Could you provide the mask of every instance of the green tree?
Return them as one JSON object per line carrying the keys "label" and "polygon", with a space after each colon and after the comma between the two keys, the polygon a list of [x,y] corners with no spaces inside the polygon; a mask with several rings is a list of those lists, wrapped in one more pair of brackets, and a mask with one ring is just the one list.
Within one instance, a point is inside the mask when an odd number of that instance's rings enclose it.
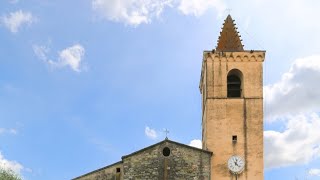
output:
{"label": "green tree", "polygon": [[0,180],[22,180],[22,178],[17,174],[13,171],[11,170],[6,170],[2,168],[0,168]]}

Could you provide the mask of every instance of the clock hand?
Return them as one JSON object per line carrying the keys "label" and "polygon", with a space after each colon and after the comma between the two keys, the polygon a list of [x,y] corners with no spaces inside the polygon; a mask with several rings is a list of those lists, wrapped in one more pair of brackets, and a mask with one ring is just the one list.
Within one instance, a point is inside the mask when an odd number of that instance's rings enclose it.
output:
{"label": "clock hand", "polygon": [[238,164],[238,159],[234,159],[236,160],[234,162],[236,166],[240,166]]}
{"label": "clock hand", "polygon": [[235,165],[239,167],[240,167],[237,162],[236,160]]}

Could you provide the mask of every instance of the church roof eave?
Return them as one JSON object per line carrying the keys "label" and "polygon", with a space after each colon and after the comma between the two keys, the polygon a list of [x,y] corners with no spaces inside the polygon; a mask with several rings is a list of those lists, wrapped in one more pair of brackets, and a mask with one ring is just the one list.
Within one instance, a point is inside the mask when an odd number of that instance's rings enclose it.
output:
{"label": "church roof eave", "polygon": [[212,155],[214,154],[210,151],[205,150],[198,148],[194,147],[184,144],[177,142],[167,139],[166,139],[164,140],[152,145],[139,150],[127,155],[123,156],[122,155],[122,160],[128,157],[135,155],[148,149],[152,148],[156,146],[164,143],[167,142],[182,146],[188,148],[193,149],[199,151],[200,151],[211,154]]}
{"label": "church roof eave", "polygon": [[73,180],[80,179],[81,178],[89,175],[102,170],[116,165],[118,164],[122,164],[124,162],[122,161],[118,161],[118,162],[111,164],[95,170],[90,172],[77,177],[72,179]]}

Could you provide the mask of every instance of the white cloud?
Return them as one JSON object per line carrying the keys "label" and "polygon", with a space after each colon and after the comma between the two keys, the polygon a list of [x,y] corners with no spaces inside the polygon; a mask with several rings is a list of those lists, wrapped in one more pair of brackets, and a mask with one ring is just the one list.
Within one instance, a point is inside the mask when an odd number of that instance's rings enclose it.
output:
{"label": "white cloud", "polygon": [[122,22],[131,25],[136,26],[143,23],[150,23],[154,17],[159,17],[163,11],[167,7],[171,7],[180,11],[185,15],[192,15],[199,16],[203,14],[210,9],[216,9],[220,15],[226,8],[225,3],[221,0],[92,0],[92,6],[93,10],[97,12],[100,16],[108,20],[118,22]]}
{"label": "white cloud", "polygon": [[274,84],[265,86],[264,88],[265,116],[268,123],[279,120],[285,125],[285,129],[282,131],[269,130],[264,132],[265,163],[266,168],[272,168],[289,166],[291,165],[306,164],[315,159],[320,157],[320,135],[319,131],[320,127],[320,118],[318,114],[320,107],[320,90],[317,82],[320,80],[320,55],[315,55],[295,60],[291,66],[288,72],[284,73],[280,81]]}
{"label": "white cloud", "polygon": [[15,135],[19,132],[15,129],[13,128],[8,129],[4,128],[0,128],[0,135],[3,134],[10,134]]}
{"label": "white cloud", "polygon": [[308,172],[309,175],[312,176],[320,176],[320,169],[310,169]]}
{"label": "white cloud", "polygon": [[200,16],[204,14],[207,10],[211,8],[217,10],[219,14],[222,14],[223,12],[226,8],[224,1],[220,0],[180,0],[180,4],[179,4],[178,8],[183,14],[188,15]]}
{"label": "white cloud", "polygon": [[153,129],[147,126],[145,128],[145,134],[148,138],[152,139],[156,139],[158,136],[157,132]]}
{"label": "white cloud", "polygon": [[51,62],[59,66],[69,66],[75,71],[80,72],[80,64],[83,57],[85,53],[85,50],[81,45],[77,44],[62,50],[59,54],[59,61],[57,62]]}
{"label": "white cloud", "polygon": [[35,45],[33,47],[34,52],[38,58],[42,60],[53,67],[59,68],[68,66],[73,70],[80,73],[83,67],[82,64],[84,53],[85,55],[85,50],[83,46],[79,44],[74,45],[66,48],[58,53],[58,60],[52,60],[47,57],[50,50],[47,46],[43,46]]}
{"label": "white cloud", "polygon": [[264,146],[265,150],[264,154],[265,160],[265,168],[272,168],[281,167],[300,164],[305,164],[310,162],[316,158],[320,158],[320,135],[319,131],[320,127],[320,119],[319,115],[315,113],[309,114],[303,114],[292,116],[287,117],[285,130],[281,132],[273,131],[264,131],[264,139],[265,143]]}
{"label": "white cloud", "polygon": [[266,117],[266,121],[272,121],[282,116],[304,112],[319,111],[320,109],[320,87],[318,83],[320,78],[320,56],[319,55],[315,56],[312,56],[296,60],[291,66],[290,70],[282,76],[282,79],[278,82],[272,85],[264,86],[264,95],[266,110],[265,109]]}
{"label": "white cloud", "polygon": [[33,45],[33,48],[34,52],[38,58],[44,61],[45,61],[49,60],[47,59],[47,55],[50,51],[50,49],[46,46]]}
{"label": "white cloud", "polygon": [[192,140],[189,144],[190,146],[195,147],[201,149],[202,149],[202,141],[197,139]]}
{"label": "white cloud", "polygon": [[36,18],[29,12],[24,12],[21,10],[19,10],[15,12],[12,12],[8,15],[2,15],[0,19],[1,23],[13,33],[17,33],[22,26],[25,25],[30,25],[36,21]]}
{"label": "white cloud", "polygon": [[5,159],[1,152],[0,153],[0,168],[4,169],[5,170],[11,170],[19,174],[20,174],[21,170],[25,169],[24,168],[21,164],[15,161],[12,161]]}
{"label": "white cloud", "polygon": [[119,22],[123,22],[126,24],[134,25],[138,25],[142,23],[149,23],[153,17],[158,17],[162,12],[165,7],[171,4],[172,0],[92,0],[92,8],[100,14],[100,15],[108,20]]}

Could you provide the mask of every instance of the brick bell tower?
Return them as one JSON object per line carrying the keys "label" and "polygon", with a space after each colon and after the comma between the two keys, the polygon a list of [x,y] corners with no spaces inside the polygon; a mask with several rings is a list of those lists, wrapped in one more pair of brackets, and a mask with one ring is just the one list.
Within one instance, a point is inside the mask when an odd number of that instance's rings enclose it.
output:
{"label": "brick bell tower", "polygon": [[209,51],[204,51],[203,56],[200,85],[200,89],[202,96],[202,137],[203,149],[208,150],[213,152],[211,163],[211,180],[263,180],[264,175],[263,154],[263,64],[265,56],[265,51],[257,50],[244,50],[239,34],[231,16],[229,14],[225,21],[215,50]]}

